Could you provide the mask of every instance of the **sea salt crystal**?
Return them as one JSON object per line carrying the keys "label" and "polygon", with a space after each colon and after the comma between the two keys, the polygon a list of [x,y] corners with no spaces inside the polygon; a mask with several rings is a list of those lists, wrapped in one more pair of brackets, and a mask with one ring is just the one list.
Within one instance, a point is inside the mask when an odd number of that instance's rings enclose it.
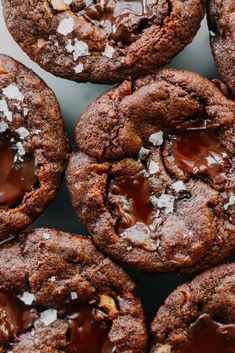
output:
{"label": "sea salt crystal", "polygon": [[173,189],[177,192],[188,190],[186,189],[186,185],[181,181],[178,181],[176,182],[171,185],[172,190]]}
{"label": "sea salt crystal", "polygon": [[68,42],[66,49],[68,53],[73,53],[73,58],[75,62],[78,58],[78,57],[85,56],[89,55],[89,50],[88,45],[84,42],[76,38],[75,41],[74,45],[72,45],[72,41],[70,39]]}
{"label": "sea salt crystal", "polygon": [[26,116],[28,115],[29,109],[27,108],[23,108],[23,115]]}
{"label": "sea salt crystal", "polygon": [[17,149],[17,153],[21,156],[24,156],[25,154],[25,150],[22,143],[21,142],[17,142],[15,145]]}
{"label": "sea salt crystal", "polygon": [[49,279],[49,281],[54,282],[55,282],[56,278],[55,276],[51,276]]}
{"label": "sea salt crystal", "polygon": [[47,240],[52,236],[48,233],[43,233],[43,237],[46,241]]}
{"label": "sea salt crystal", "polygon": [[116,50],[114,48],[107,44],[102,54],[102,56],[104,56],[108,58],[112,58]]}
{"label": "sea salt crystal", "polygon": [[139,159],[142,160],[146,160],[150,152],[150,150],[143,147],[141,147],[139,151]]}
{"label": "sea salt crystal", "polygon": [[13,115],[11,111],[5,111],[4,114],[6,117],[8,121],[12,122],[13,118]]}
{"label": "sea salt crystal", "polygon": [[8,124],[4,122],[0,122],[0,133],[5,132],[8,128]]}
{"label": "sea salt crystal", "polygon": [[3,94],[10,99],[13,99],[21,101],[25,100],[23,95],[19,90],[18,86],[14,83],[6,87],[7,88],[2,89]]}
{"label": "sea salt crystal", "polygon": [[25,128],[23,127],[21,127],[15,130],[18,135],[19,135],[20,139],[24,140],[24,139],[30,135],[29,131]]}
{"label": "sea salt crystal", "polygon": [[17,150],[16,154],[14,158],[14,163],[19,162],[23,162],[23,158],[22,158],[25,154],[25,150],[22,143],[21,142],[17,142],[15,145],[16,150]]}
{"label": "sea salt crystal", "polygon": [[161,209],[164,209],[165,213],[168,214],[173,213],[174,205],[174,203],[175,197],[170,195],[164,194],[163,194],[158,198],[155,196],[152,197],[152,202],[154,206],[156,206]]}
{"label": "sea salt crystal", "polygon": [[24,292],[23,294],[19,296],[20,300],[24,302],[27,305],[31,305],[36,298],[35,298],[34,294],[33,294],[29,292]]}
{"label": "sea salt crystal", "polygon": [[53,322],[57,320],[57,310],[55,309],[50,309],[46,310],[42,312],[41,311],[40,317],[42,322],[47,326],[51,324]]}
{"label": "sea salt crystal", "polygon": [[235,195],[233,195],[229,197],[228,204],[227,202],[224,206],[225,211],[226,210],[231,206],[235,204]]}
{"label": "sea salt crystal", "polygon": [[76,300],[78,298],[78,294],[76,292],[72,292],[70,293],[71,297],[72,300]]}
{"label": "sea salt crystal", "polygon": [[2,112],[6,117],[8,121],[12,121],[12,117],[13,115],[11,111],[9,111],[7,103],[5,99],[1,99],[3,100],[0,100],[0,112]]}
{"label": "sea salt crystal", "polygon": [[149,164],[148,170],[151,175],[152,173],[152,175],[157,173],[158,171],[159,173],[160,168],[159,166],[155,161],[151,160]]}
{"label": "sea salt crystal", "polygon": [[65,36],[72,32],[74,28],[74,21],[72,17],[68,18],[66,18],[61,21],[57,29],[57,32]]}
{"label": "sea salt crystal", "polygon": [[79,64],[74,68],[76,74],[77,73],[81,73],[83,71],[84,67],[85,66],[81,63]]}
{"label": "sea salt crystal", "polygon": [[4,99],[0,100],[0,112],[3,112],[8,110],[8,106],[6,101],[7,100]]}
{"label": "sea salt crystal", "polygon": [[149,142],[153,144],[154,146],[158,146],[162,145],[163,141],[163,131],[159,131],[155,133],[151,135],[150,134],[149,141]]}

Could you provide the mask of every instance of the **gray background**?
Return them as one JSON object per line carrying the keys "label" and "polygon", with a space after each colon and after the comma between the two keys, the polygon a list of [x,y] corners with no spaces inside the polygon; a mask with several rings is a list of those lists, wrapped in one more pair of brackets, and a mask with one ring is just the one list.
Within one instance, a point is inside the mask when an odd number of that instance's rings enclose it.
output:
{"label": "gray background", "polygon": [[[0,3],[0,52],[10,55],[35,71],[52,89],[55,93],[59,101],[64,119],[67,132],[71,141],[72,132],[77,120],[81,114],[89,104],[103,93],[109,90],[111,86],[106,85],[84,84],[79,84],[55,77],[41,69],[29,59],[14,41],[9,34],[5,26]],[[153,318],[157,309],[163,302],[166,296],[179,284],[191,277],[174,274],[159,275],[157,276],[149,275],[133,270],[127,269],[132,276],[136,281],[138,294],[141,296],[145,311],[148,325]],[[191,70],[201,74],[209,78],[219,77],[210,51],[206,19],[202,24],[201,28],[191,44],[184,49],[174,60],[169,66],[174,68]],[[33,224],[33,227],[47,227],[56,228],[65,231],[83,234],[87,234],[85,227],[82,226],[75,214],[71,206],[65,185],[63,185],[57,198]],[[230,260],[235,258],[235,254]]]}

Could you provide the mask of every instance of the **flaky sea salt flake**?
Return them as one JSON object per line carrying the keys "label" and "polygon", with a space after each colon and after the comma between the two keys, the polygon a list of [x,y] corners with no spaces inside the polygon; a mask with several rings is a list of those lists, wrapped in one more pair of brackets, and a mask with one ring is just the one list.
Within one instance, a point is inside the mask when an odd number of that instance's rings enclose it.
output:
{"label": "flaky sea salt flake", "polygon": [[75,73],[77,73],[77,74],[82,72],[84,68],[84,65],[81,63],[77,65],[74,69]]}
{"label": "flaky sea salt flake", "polygon": [[31,305],[36,298],[35,298],[34,294],[33,294],[29,292],[24,292],[23,294],[19,296],[20,300],[24,302],[27,305]]}
{"label": "flaky sea salt flake", "polygon": [[159,166],[155,161],[151,160],[149,164],[149,165],[148,169],[150,174],[152,175],[157,173],[158,171],[159,173],[160,168]]}
{"label": "flaky sea salt flake", "polygon": [[22,101],[24,100],[24,96],[23,95],[19,90],[18,86],[14,83],[6,87],[7,88],[2,89],[3,94],[8,98],[17,100]]}
{"label": "flaky sea salt flake", "polygon": [[163,144],[163,131],[159,131],[155,133],[151,135],[150,134],[149,141],[149,142],[153,144],[153,146],[159,146]]}
{"label": "flaky sea salt flake", "polygon": [[103,52],[102,51],[102,56],[104,56],[111,59],[113,56],[116,50],[114,48],[107,44]]}
{"label": "flaky sea salt flake", "polygon": [[40,317],[42,322],[47,326],[51,324],[52,323],[57,320],[57,310],[55,309],[48,309],[42,312],[41,313]]}
{"label": "flaky sea salt flake", "polygon": [[4,122],[0,122],[0,133],[5,132],[8,128],[8,124]]}
{"label": "flaky sea salt flake", "polygon": [[74,45],[72,45],[72,41],[70,39],[68,42],[66,49],[68,53],[73,53],[73,58],[75,62],[79,57],[90,55],[89,54],[89,49],[87,44],[84,41],[78,40],[76,37]]}
{"label": "flaky sea salt flake", "polygon": [[224,206],[225,211],[226,210],[231,206],[235,204],[235,195],[233,195],[229,197],[228,204],[227,202]]}
{"label": "flaky sea salt flake", "polygon": [[150,150],[143,147],[141,147],[139,151],[139,159],[142,160],[146,160],[150,152]]}
{"label": "flaky sea salt flake", "polygon": [[72,32],[74,28],[74,21],[72,17],[68,17],[70,18],[66,18],[61,21],[57,29],[57,32],[65,36]]}
{"label": "flaky sea salt flake", "polygon": [[172,190],[173,188],[178,194],[178,192],[187,190],[186,187],[186,186],[183,181],[178,181],[174,183],[171,185]]}
{"label": "flaky sea salt flake", "polygon": [[24,127],[21,127],[15,130],[16,132],[19,136],[21,140],[23,140],[29,136],[30,134],[28,130]]}
{"label": "flaky sea salt flake", "polygon": [[70,293],[71,297],[72,300],[76,300],[78,298],[78,294],[76,292],[72,292]]}

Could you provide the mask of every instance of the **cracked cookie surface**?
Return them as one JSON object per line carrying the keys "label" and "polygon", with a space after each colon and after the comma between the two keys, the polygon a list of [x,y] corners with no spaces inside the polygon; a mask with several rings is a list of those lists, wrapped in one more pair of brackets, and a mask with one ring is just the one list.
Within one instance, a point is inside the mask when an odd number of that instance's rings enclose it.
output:
{"label": "cracked cookie surface", "polygon": [[16,232],[25,228],[32,222],[34,218],[42,212],[48,203],[54,199],[59,188],[64,170],[67,153],[67,141],[60,109],[54,94],[36,74],[15,60],[5,55],[0,55],[0,241]]}
{"label": "cracked cookie surface", "polygon": [[0,352],[4,353],[10,351],[15,353],[26,352],[55,353],[63,352],[96,353],[143,353],[146,342],[146,333],[142,308],[140,300],[135,297],[135,285],[124,271],[96,249],[90,240],[80,236],[49,229],[36,229],[21,235],[19,240],[10,242],[3,245],[0,250],[0,260],[1,264],[0,273]]}
{"label": "cracked cookie surface", "polygon": [[233,102],[227,99],[213,83],[194,73],[174,70],[162,70],[156,74],[133,82],[126,81],[91,104],[78,121],[74,134],[74,150],[71,155],[66,174],[68,187],[74,208],[81,220],[88,228],[97,246],[114,258],[144,270],[154,272],[176,270],[193,272],[219,262],[235,249],[234,186],[234,136],[235,106]]}
{"label": "cracked cookie surface", "polygon": [[69,1],[59,0],[35,0],[31,1],[3,0],[3,6],[5,19],[9,30],[16,41],[30,57],[46,70],[58,76],[81,82],[113,83],[120,82],[129,76],[136,78],[155,70],[169,62],[192,40],[200,26],[205,10],[205,0],[190,0],[186,1],[178,0],[101,0],[97,1],[83,0],[73,0]]}

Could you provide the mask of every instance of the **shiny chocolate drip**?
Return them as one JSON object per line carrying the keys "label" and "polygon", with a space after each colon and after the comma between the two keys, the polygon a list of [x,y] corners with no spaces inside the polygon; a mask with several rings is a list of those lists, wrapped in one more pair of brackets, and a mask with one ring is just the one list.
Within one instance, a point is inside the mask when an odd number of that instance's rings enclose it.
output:
{"label": "shiny chocolate drip", "polygon": [[7,291],[1,290],[0,293],[0,342],[8,341],[14,338],[19,333],[26,332],[33,324],[37,317],[37,311],[33,307],[25,305],[17,296],[8,293]]}
{"label": "shiny chocolate drip", "polygon": [[16,206],[20,202],[23,197],[25,193],[31,191],[33,187],[37,181],[35,161],[34,157],[31,155],[25,155],[23,162],[19,163],[14,162],[14,158],[16,154],[16,149],[14,145],[11,141],[11,136],[7,134],[2,134],[0,137],[0,209],[5,209],[10,208]]}
{"label": "shiny chocolate drip", "polygon": [[114,352],[114,348],[113,344],[109,341],[108,336],[110,329],[110,325],[104,322],[98,322],[94,315],[94,309],[88,306],[77,308],[74,306],[67,310],[65,317],[68,320],[70,329],[70,336],[69,353],[110,353]]}
{"label": "shiny chocolate drip", "polygon": [[210,319],[209,315],[202,315],[191,328],[191,337],[189,342],[185,345],[181,347],[177,348],[172,351],[175,353],[235,353],[235,324],[227,325],[220,324]]}
{"label": "shiny chocolate drip", "polygon": [[117,42],[121,42],[127,44],[134,40],[133,26],[138,25],[141,21],[145,20],[146,21],[150,20],[154,17],[154,13],[152,9],[148,4],[146,0],[102,0],[97,3],[89,6],[86,9],[86,13],[91,19],[99,21],[101,27],[105,29],[110,33],[113,40]]}
{"label": "shiny chocolate drip", "polygon": [[213,179],[218,181],[224,178],[223,170],[225,166],[227,155],[226,150],[222,147],[217,134],[217,126],[211,125],[208,120],[197,119],[197,120],[184,124],[180,129],[176,130],[176,133],[172,141],[172,154],[177,165],[183,170],[189,173],[197,175],[198,174],[207,174]]}
{"label": "shiny chocolate drip", "polygon": [[151,201],[151,192],[149,184],[144,172],[142,171],[133,176],[118,177],[110,182],[110,198],[114,205],[118,216],[122,219],[119,228],[120,234],[134,243],[134,245],[142,247],[150,251],[156,250],[155,243],[151,242],[150,236],[154,236],[157,225],[156,212],[154,212],[154,207]]}

